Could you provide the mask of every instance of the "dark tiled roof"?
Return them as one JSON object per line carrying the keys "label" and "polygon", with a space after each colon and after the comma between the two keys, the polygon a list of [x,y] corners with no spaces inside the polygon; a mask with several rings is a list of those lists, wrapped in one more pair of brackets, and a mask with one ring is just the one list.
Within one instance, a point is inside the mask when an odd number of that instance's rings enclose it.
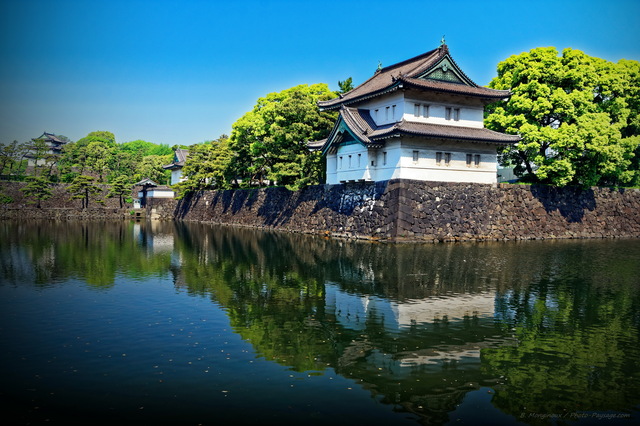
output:
{"label": "dark tiled roof", "polygon": [[185,149],[178,148],[175,152],[175,156],[178,161],[177,162],[178,165],[184,166],[184,165],[189,154],[189,151]]}
{"label": "dark tiled roof", "polygon": [[149,178],[145,178],[139,182],[135,183],[134,186],[150,186],[157,187],[158,185],[157,183],[153,181]]}
{"label": "dark tiled roof", "polygon": [[179,168],[184,167],[186,161],[189,154],[188,150],[179,148],[174,151],[174,162],[170,164],[162,166],[165,169],[170,169],[170,170]]}
{"label": "dark tiled roof", "polygon": [[376,126],[368,110],[345,107],[340,108],[339,118],[335,127],[327,139],[308,143],[309,150],[326,150],[331,141],[340,127],[339,123],[343,122],[357,139],[366,145],[380,145],[385,139],[403,135],[410,135],[431,138],[439,138],[501,144],[511,144],[520,141],[520,136],[500,133],[484,128],[476,128],[416,122],[403,120],[399,122]]}
{"label": "dark tiled roof", "polygon": [[[518,142],[521,138],[517,135],[510,135],[494,131],[484,128],[476,128],[413,122],[403,120],[395,125],[393,129],[390,133],[422,136],[438,138],[487,142],[502,144],[509,144]],[[385,137],[387,135],[381,132],[374,138]]]}
{"label": "dark tiled roof", "polygon": [[[347,105],[396,90],[402,85],[407,84],[425,90],[442,91],[483,98],[498,99],[506,98],[510,95],[510,91],[496,90],[482,87],[477,85],[462,72],[451,57],[447,46],[443,45],[438,48],[415,57],[381,69],[365,82],[340,97],[325,101],[318,102],[320,109],[336,109],[343,105]],[[459,72],[465,84],[441,82],[419,78],[446,57],[452,62]]]}
{"label": "dark tiled roof", "polygon": [[406,77],[401,77],[400,80],[410,86],[441,92],[461,94],[469,96],[475,96],[484,98],[503,99],[510,96],[510,91],[506,90],[497,90],[479,86],[473,87],[455,83]]}
{"label": "dark tiled roof", "polygon": [[66,143],[66,141],[63,141],[59,139],[56,135],[51,133],[44,132],[41,136],[37,138],[33,138],[32,140],[38,140],[42,139],[51,143],[52,144],[57,145],[61,145]]}
{"label": "dark tiled roof", "polygon": [[314,151],[320,149],[324,146],[327,141],[327,139],[323,139],[318,141],[313,141],[307,142],[307,145],[308,149]]}

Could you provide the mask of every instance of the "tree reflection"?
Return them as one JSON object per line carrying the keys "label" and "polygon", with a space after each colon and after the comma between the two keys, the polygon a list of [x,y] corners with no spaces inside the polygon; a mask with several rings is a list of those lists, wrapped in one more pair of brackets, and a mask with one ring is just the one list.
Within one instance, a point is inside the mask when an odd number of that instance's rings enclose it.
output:
{"label": "tree reflection", "polygon": [[0,224],[0,262],[3,280],[8,283],[29,283],[41,287],[46,287],[71,278],[83,280],[88,286],[98,289],[105,289],[113,286],[118,274],[131,278],[142,277],[164,273],[168,270],[171,258],[172,243],[169,251],[155,248],[148,243],[167,234],[167,225],[173,237],[173,224],[166,224],[164,229],[150,229],[152,225],[143,223],[112,221],[102,222],[57,222],[35,221],[15,222],[5,221]]}
{"label": "tree reflection", "polygon": [[[190,236],[178,241],[189,241],[177,279],[192,292],[210,295],[227,310],[234,329],[254,346],[259,355],[299,371],[322,371],[328,367],[357,380],[382,401],[418,414],[430,422],[444,422],[468,391],[490,385],[497,393],[492,402],[503,411],[519,418],[523,412],[554,413],[584,410],[626,410],[639,402],[638,331],[639,305],[637,283],[640,270],[633,256],[640,254],[637,241],[554,242],[515,244],[425,245],[387,245],[327,240],[319,238],[207,227],[203,225],[181,225],[180,232]],[[604,266],[600,253],[613,251],[613,259]],[[460,308],[475,303],[478,310],[464,313]],[[403,316],[415,314],[416,320],[403,322]],[[417,306],[432,311],[420,314]]]}
{"label": "tree reflection", "polygon": [[[128,280],[172,273],[175,286],[187,293],[209,298],[226,312],[234,331],[254,346],[257,355],[303,373],[324,374],[328,369],[355,380],[378,400],[421,416],[426,423],[445,423],[468,392],[486,385],[496,392],[491,402],[500,410],[522,420],[523,413],[550,414],[633,409],[640,401],[640,294],[638,286],[640,247],[638,240],[419,245],[390,245],[329,240],[324,238],[185,223],[133,222],[44,224],[40,222],[16,223],[0,223],[0,272],[4,283],[30,282],[38,286],[53,285],[68,277],[82,279],[92,288],[107,289],[123,277]],[[526,417],[528,423],[551,421],[546,417]]]}

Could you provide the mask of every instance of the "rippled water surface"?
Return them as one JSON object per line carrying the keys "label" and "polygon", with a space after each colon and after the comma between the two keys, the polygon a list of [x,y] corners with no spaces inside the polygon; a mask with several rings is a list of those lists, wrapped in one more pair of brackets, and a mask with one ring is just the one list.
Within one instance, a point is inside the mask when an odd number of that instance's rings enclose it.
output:
{"label": "rippled water surface", "polygon": [[408,425],[431,424],[635,424],[640,418],[640,240],[595,240],[485,244],[387,245],[329,240],[313,237],[191,224],[157,223],[57,223],[0,221],[0,399],[3,418],[18,424],[257,424]]}

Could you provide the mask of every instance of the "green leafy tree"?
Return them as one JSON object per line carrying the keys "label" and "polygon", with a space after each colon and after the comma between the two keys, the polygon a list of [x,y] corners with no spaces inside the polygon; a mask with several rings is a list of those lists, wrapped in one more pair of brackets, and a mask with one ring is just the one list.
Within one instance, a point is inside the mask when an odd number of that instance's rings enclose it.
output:
{"label": "green leafy tree", "polygon": [[164,184],[170,180],[170,171],[164,169],[163,166],[169,164],[172,160],[172,155],[164,155],[160,156],[156,155],[149,155],[144,157],[137,166],[134,176],[135,181],[139,181],[143,179],[148,178],[160,184]]}
{"label": "green leafy tree", "polygon": [[354,86],[353,87],[352,77],[350,77],[343,81],[338,81],[339,90],[338,93],[345,93],[350,91],[353,90]]}
{"label": "green leafy tree", "polygon": [[0,144],[0,175],[19,173],[22,171],[23,159],[28,150],[27,144],[22,143],[22,144],[15,140],[10,144]]}
{"label": "green leafy tree", "polygon": [[119,149],[125,151],[138,153],[141,158],[148,155],[172,155],[172,148],[165,144],[156,144],[142,140],[136,140],[134,141],[126,142],[119,145]]}
{"label": "green leafy tree", "polygon": [[100,141],[92,141],[86,147],[86,163],[87,168],[98,176],[98,182],[103,182],[103,178],[109,171],[114,159],[115,147],[104,142]]}
{"label": "green leafy tree", "polygon": [[268,182],[295,188],[305,185],[319,182],[321,166],[321,156],[310,153],[306,145],[308,141],[321,139],[327,136],[334,124],[336,112],[320,112],[316,102],[335,97],[335,93],[329,90],[326,84],[296,86],[278,93],[271,93],[259,99],[253,109],[234,123],[229,146],[235,155],[229,169],[241,180],[243,186],[262,185]]}
{"label": "green leafy tree", "polygon": [[193,145],[189,147],[189,159],[181,171],[186,180],[173,186],[182,195],[187,192],[201,190],[210,187],[225,189],[231,186],[232,175],[230,173],[230,166],[233,154],[229,146],[229,140],[227,135],[221,135],[217,140],[200,144]]}
{"label": "green leafy tree", "polygon": [[87,136],[77,141],[77,144],[81,146],[89,145],[92,142],[100,142],[106,145],[111,146],[116,146],[116,140],[115,136],[112,132],[106,131],[93,131],[95,132],[90,132]]}
{"label": "green leafy tree", "polygon": [[117,146],[115,137],[113,133],[106,131],[96,131],[90,133],[85,137],[74,143],[67,143],[63,148],[63,153],[59,163],[59,168],[62,175],[62,180],[66,182],[72,181],[77,176],[92,172],[99,176],[102,181],[106,172],[112,166],[114,150]]}
{"label": "green leafy tree", "polygon": [[72,194],[71,199],[81,199],[81,209],[88,208],[89,202],[92,196],[101,192],[100,187],[96,185],[94,177],[86,175],[78,175],[71,183],[66,190]]}
{"label": "green leafy tree", "polygon": [[[112,156],[110,175],[110,181],[121,175],[131,176],[143,174],[149,170],[138,171],[138,169],[142,164],[144,158],[148,156],[159,156],[169,158],[172,154],[172,149],[167,145],[160,145],[142,140],[135,140],[118,145]],[[149,166],[149,160],[144,164],[144,168]],[[153,175],[158,175],[154,171]]]}
{"label": "green leafy tree", "polygon": [[124,202],[126,197],[129,197],[132,191],[132,187],[131,183],[127,177],[123,175],[119,175],[121,176],[116,177],[111,184],[111,187],[107,195],[108,198],[118,198],[119,202],[120,208],[124,208]]}
{"label": "green leafy tree", "polygon": [[26,197],[30,199],[29,203],[36,204],[37,208],[41,208],[41,201],[48,199],[52,196],[51,183],[48,178],[41,176],[28,176],[26,186],[20,189],[24,193]]}
{"label": "green leafy tree", "polygon": [[111,167],[108,181],[112,183],[120,176],[134,177],[138,166],[142,160],[143,157],[134,152],[120,149],[116,149],[112,156]]}
{"label": "green leafy tree", "polygon": [[486,126],[491,129],[522,136],[522,141],[499,155],[501,164],[515,167],[515,172],[526,181],[548,183],[560,186],[575,184],[587,186],[628,184],[638,180],[638,169],[632,160],[638,152],[639,143],[640,63],[633,61],[610,62],[589,56],[578,50],[565,49],[560,57],[554,47],[535,49],[509,58],[498,64],[498,75],[490,84],[491,88],[512,90],[511,99],[490,105],[487,109]]}
{"label": "green leafy tree", "polygon": [[44,139],[35,139],[28,145],[28,154],[33,162],[33,175],[36,176],[43,175],[48,167],[49,173],[57,161],[57,156],[50,153],[50,148]]}

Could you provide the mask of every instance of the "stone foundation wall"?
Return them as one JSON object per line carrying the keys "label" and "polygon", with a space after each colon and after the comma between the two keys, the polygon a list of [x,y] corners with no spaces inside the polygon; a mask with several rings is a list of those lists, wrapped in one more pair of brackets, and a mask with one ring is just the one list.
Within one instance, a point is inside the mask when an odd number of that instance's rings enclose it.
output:
{"label": "stone foundation wall", "polygon": [[[245,190],[205,191],[193,194],[182,200],[164,199],[150,199],[144,214],[137,218],[196,221],[350,238],[393,241],[463,241],[584,238],[640,237],[640,189],[576,188],[561,188],[521,185],[493,185],[392,180],[386,182],[312,186],[296,192],[277,187]],[[80,200],[70,200],[63,186],[56,187],[52,199],[43,201],[41,210],[25,202],[17,187],[8,190],[3,183],[3,194],[16,197],[13,203],[0,206],[0,219],[42,219],[61,220],[116,219],[133,218],[130,205],[121,210],[117,200],[109,198],[105,207],[95,203],[88,209],[80,210]]]}
{"label": "stone foundation wall", "polygon": [[640,237],[640,189],[578,188],[557,188],[542,186],[512,185],[493,185],[392,180],[386,182],[315,186],[294,192],[281,188],[268,188],[248,190],[206,191],[195,194],[176,204],[175,219],[278,229],[295,232],[314,233],[343,237],[401,241],[468,241],[567,238]]}
{"label": "stone foundation wall", "polygon": [[[66,184],[56,184],[51,186],[52,197],[41,201],[41,208],[37,208],[24,194],[21,190],[26,184],[22,182],[0,182],[0,195],[7,197],[12,201],[7,204],[0,204],[0,219],[19,219],[72,220],[88,220],[123,219],[131,216],[132,205],[128,204],[121,209],[118,198],[105,198],[109,189],[108,185],[102,185],[102,193],[91,198],[88,209],[81,209],[81,199],[71,199]],[[104,199],[104,203],[98,203],[95,199]]]}

